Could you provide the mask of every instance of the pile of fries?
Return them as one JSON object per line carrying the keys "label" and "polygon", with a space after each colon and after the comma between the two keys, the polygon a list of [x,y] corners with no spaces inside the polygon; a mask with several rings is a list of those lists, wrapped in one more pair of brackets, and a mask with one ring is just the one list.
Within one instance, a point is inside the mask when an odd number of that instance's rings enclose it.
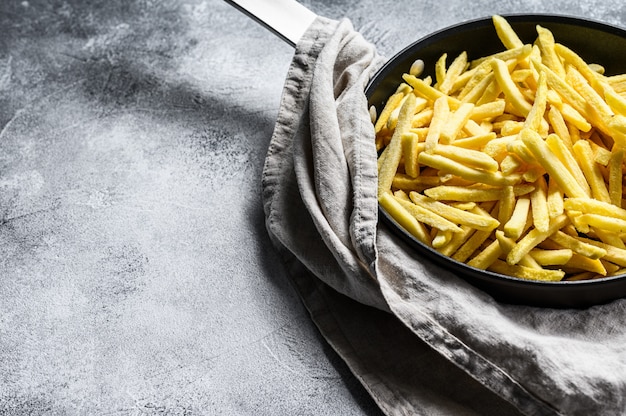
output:
{"label": "pile of fries", "polygon": [[624,150],[626,143],[626,74],[606,76],[601,65],[586,62],[567,46],[557,43],[549,30],[537,25],[537,36],[533,44],[524,44],[504,17],[493,16],[494,28],[503,45],[502,52],[472,60],[463,51],[448,64],[444,53],[435,65],[434,77],[420,78],[424,63],[416,62],[403,77],[403,81],[378,114],[373,110],[379,171],[378,196],[380,204],[400,225],[418,240],[445,255],[476,268],[525,279],[548,281],[594,279],[626,273],[626,202],[623,198]]}

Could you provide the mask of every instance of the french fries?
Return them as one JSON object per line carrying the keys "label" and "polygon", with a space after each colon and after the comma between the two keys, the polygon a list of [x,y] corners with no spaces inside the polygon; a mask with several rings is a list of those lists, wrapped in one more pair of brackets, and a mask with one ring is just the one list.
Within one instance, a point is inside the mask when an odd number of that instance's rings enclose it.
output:
{"label": "french fries", "polygon": [[493,16],[494,29],[503,46],[502,51],[485,57],[470,57],[463,51],[447,66],[447,54],[443,53],[435,65],[434,77],[422,76],[423,66],[410,68],[373,122],[379,154],[378,171],[378,194],[380,205],[403,227],[418,240],[443,254],[472,267],[521,278],[542,281],[593,279],[623,273],[626,267],[626,200],[624,196],[624,149],[626,145],[626,75],[605,75],[600,64],[587,62],[567,46],[559,44],[549,29],[537,25],[537,36],[532,44],[525,44],[502,16]]}

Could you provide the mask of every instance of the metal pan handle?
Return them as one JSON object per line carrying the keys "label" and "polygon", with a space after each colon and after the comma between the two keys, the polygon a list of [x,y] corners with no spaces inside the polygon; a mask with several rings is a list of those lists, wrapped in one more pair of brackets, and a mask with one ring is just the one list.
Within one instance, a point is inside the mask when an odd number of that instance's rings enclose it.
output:
{"label": "metal pan handle", "polygon": [[294,0],[225,0],[225,1],[267,28],[290,45],[294,47],[311,24],[316,19],[317,15],[306,7]]}

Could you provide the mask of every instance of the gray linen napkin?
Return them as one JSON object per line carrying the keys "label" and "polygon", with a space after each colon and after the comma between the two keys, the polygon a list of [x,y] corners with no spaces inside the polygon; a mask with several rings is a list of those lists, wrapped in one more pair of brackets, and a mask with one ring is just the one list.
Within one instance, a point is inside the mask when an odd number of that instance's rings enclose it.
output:
{"label": "gray linen napkin", "polygon": [[353,30],[350,22],[318,18],[297,46],[285,84],[280,110],[265,164],[263,176],[263,199],[268,231],[289,267],[295,284],[318,327],[386,414],[512,414],[519,412],[529,415],[617,415],[626,413],[626,333],[621,326],[626,320],[626,299],[582,310],[559,310],[502,304],[416,253],[383,224],[378,224],[376,190],[377,181],[374,137],[363,89],[382,61],[374,47]]}

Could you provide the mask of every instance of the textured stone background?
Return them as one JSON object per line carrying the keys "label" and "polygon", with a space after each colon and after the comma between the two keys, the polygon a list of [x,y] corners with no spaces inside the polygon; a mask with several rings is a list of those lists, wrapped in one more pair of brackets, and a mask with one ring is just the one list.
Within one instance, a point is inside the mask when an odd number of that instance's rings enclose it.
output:
{"label": "textured stone background", "polygon": [[[265,233],[260,196],[260,172],[293,49],[220,0],[3,0],[0,4],[0,300],[0,414],[96,415],[157,414],[292,415],[377,415],[381,412],[342,362],[318,334],[291,287]],[[388,57],[415,39],[454,23],[495,13],[548,12],[587,17],[626,27],[626,5],[607,1],[475,1],[315,0],[302,2],[317,13],[332,18],[349,17],[357,28]]]}

